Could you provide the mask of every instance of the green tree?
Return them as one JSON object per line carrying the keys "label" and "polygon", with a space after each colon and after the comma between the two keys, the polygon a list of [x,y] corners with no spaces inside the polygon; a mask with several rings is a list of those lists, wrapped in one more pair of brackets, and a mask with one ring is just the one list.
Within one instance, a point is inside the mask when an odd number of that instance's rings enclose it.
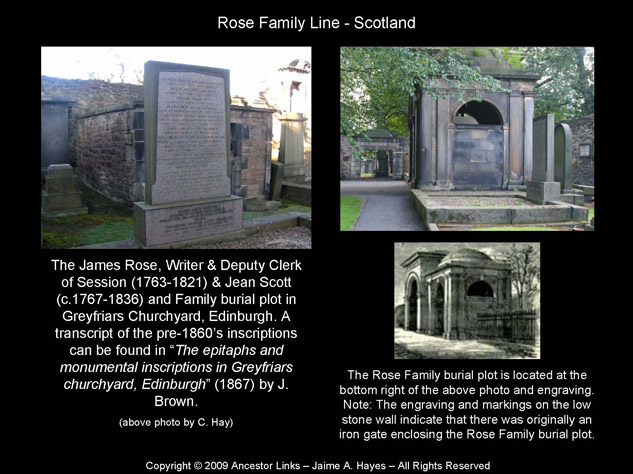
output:
{"label": "green tree", "polygon": [[465,56],[454,48],[396,47],[350,47],[341,49],[340,57],[341,77],[340,134],[350,136],[372,128],[386,128],[404,136],[408,135],[408,97],[414,93],[417,85],[423,85],[426,93],[437,97],[446,94],[445,90],[433,86],[433,79],[451,79],[455,86],[450,93],[463,96],[465,88],[479,94],[486,90],[502,90],[499,81],[487,76],[482,76],[477,69],[468,65]]}
{"label": "green tree", "polygon": [[512,285],[516,293],[519,309],[530,309],[534,307],[534,297],[538,294],[540,274],[539,259],[537,250],[531,245],[520,247],[513,244],[511,248],[504,254],[511,268]]}
{"label": "green tree", "polygon": [[535,86],[535,116],[551,113],[555,114],[557,120],[567,119],[594,114],[594,53],[593,48],[585,47],[527,47],[521,49],[524,57],[523,66],[534,71],[542,76]]}

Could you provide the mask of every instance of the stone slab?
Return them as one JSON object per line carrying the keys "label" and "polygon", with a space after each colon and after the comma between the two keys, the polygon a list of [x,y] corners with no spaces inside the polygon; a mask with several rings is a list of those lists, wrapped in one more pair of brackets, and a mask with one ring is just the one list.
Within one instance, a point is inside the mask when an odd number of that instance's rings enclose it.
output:
{"label": "stone slab", "polygon": [[68,162],[69,145],[68,124],[68,109],[71,102],[61,101],[41,101],[41,174],[43,178],[50,165]]}
{"label": "stone slab", "polygon": [[134,203],[134,230],[136,239],[142,247],[153,247],[166,245],[175,247],[199,239],[211,239],[219,235],[240,232],[242,228],[242,198],[233,195],[228,197],[189,202],[182,204],[151,205],[145,202]]}
{"label": "stone slab", "polygon": [[284,164],[277,162],[271,162],[271,193],[270,200],[276,201],[280,199],[281,195],[284,173]]}
{"label": "stone slab", "polygon": [[559,200],[567,203],[577,205],[581,205],[585,202],[585,198],[583,194],[567,193],[565,194],[561,194]]}
{"label": "stone slab", "polygon": [[554,181],[554,131],[555,123],[553,114],[548,114],[534,120],[533,125],[533,148],[532,179],[535,181],[549,182]]}
{"label": "stone slab", "polygon": [[511,223],[516,224],[547,223],[558,222],[566,222],[571,220],[571,210],[569,206],[561,206],[551,205],[553,206],[539,207],[517,207],[513,209],[513,213]]}
{"label": "stone slab", "polygon": [[[587,220],[588,209],[583,207],[554,200],[547,205],[512,205],[505,207],[497,207],[441,206],[431,203],[430,198],[419,190],[415,189],[411,191],[414,207],[428,229],[432,223],[447,224],[517,224],[562,222]],[[505,198],[513,194],[504,193]],[[526,196],[514,195],[524,199]],[[486,197],[493,193],[487,193]]]}
{"label": "stone slab", "polygon": [[145,64],[145,145],[146,201],[153,205],[226,197],[230,195],[230,122],[229,71],[224,69],[150,61]]}
{"label": "stone slab", "polygon": [[526,198],[540,204],[544,204],[553,201],[559,201],[560,197],[560,183],[553,181],[541,181],[536,180],[532,181],[527,181],[526,186]]}

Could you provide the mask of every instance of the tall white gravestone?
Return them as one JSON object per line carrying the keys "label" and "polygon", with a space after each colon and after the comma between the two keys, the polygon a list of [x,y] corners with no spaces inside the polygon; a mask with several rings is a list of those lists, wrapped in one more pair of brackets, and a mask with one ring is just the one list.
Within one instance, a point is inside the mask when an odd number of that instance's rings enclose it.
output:
{"label": "tall white gravestone", "polygon": [[193,242],[230,238],[242,230],[242,198],[230,194],[230,119],[229,70],[151,61],[145,64],[145,200],[134,204],[135,239],[144,247],[174,247]]}

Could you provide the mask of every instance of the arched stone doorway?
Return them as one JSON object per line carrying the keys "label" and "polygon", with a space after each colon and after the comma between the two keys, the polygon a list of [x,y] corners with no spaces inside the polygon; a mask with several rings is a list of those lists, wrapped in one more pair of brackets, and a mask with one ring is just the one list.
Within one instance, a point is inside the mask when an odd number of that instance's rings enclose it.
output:
{"label": "arched stone doorway", "polygon": [[406,290],[404,300],[405,298],[405,313],[403,325],[404,329],[412,330],[415,331],[419,329],[418,326],[419,298],[421,297],[420,286],[415,274],[411,274],[407,280]]}
{"label": "arched stone doorway", "polygon": [[440,283],[439,283],[435,292],[434,307],[434,323],[432,331],[433,336],[434,335],[442,336],[444,334],[444,330],[445,324],[444,325],[445,313],[444,303],[445,301],[444,286]]}

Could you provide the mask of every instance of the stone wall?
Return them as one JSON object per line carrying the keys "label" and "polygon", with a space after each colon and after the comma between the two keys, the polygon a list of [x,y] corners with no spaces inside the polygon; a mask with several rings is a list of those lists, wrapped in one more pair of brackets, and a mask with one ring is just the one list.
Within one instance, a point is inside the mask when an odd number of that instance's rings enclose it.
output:
{"label": "stone wall", "polygon": [[112,83],[96,80],[67,79],[41,76],[41,100],[48,100],[62,99],[73,101],[69,114],[69,160],[71,165],[75,166],[77,158],[77,134],[76,123],[77,117],[108,108],[143,100],[144,94],[142,85],[118,83]]}
{"label": "stone wall", "polygon": [[144,199],[144,111],[142,101],[102,110],[76,117],[76,172],[80,180],[96,191],[117,201],[129,203]]}
{"label": "stone wall", "polygon": [[[69,159],[81,181],[98,192],[118,201],[130,203],[144,200],[144,93],[142,85],[120,84],[99,81],[71,80],[42,76],[42,100],[68,100],[72,102],[69,114]],[[234,146],[233,158],[235,169],[232,178],[232,192],[246,199],[265,198],[269,193],[273,110],[259,104],[245,104],[237,100],[231,105],[231,122],[240,133]]]}
{"label": "stone wall", "polygon": [[245,199],[260,198],[268,196],[270,189],[272,134],[272,119],[273,109],[244,106],[234,104],[231,108],[231,124],[241,124],[241,145],[241,150],[233,150],[234,161],[235,179],[232,187],[235,194]]}
{"label": "stone wall", "polygon": [[[559,122],[568,124],[571,130],[573,147],[572,152],[572,166],[573,184],[578,184],[592,186],[594,185],[594,115],[570,120],[563,120]],[[591,144],[590,156],[583,157],[579,156],[579,148],[581,144]]]}
{"label": "stone wall", "polygon": [[[392,179],[404,179],[404,175],[409,173],[409,138],[380,138],[376,137],[369,139],[362,137],[356,137],[357,143],[362,150],[371,151],[378,151],[383,150],[392,152]],[[362,162],[354,159],[352,152],[353,148],[349,138],[341,135],[340,140],[340,179],[361,179],[361,174]]]}

